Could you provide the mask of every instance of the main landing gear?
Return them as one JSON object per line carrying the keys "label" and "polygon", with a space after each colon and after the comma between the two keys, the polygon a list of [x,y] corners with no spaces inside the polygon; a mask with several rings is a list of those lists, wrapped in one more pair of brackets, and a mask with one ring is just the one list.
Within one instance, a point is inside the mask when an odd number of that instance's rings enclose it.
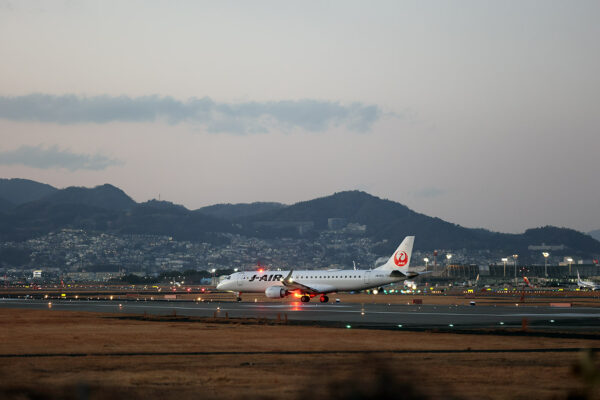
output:
{"label": "main landing gear", "polygon": [[[306,302],[306,303],[310,301],[310,296],[306,295],[304,295],[300,297],[301,302]],[[328,296],[324,295],[321,295],[320,298],[320,302],[323,303],[327,303],[329,300]]]}
{"label": "main landing gear", "polygon": [[240,292],[236,292],[236,300],[237,302],[241,302],[242,300],[241,295],[243,294]]}

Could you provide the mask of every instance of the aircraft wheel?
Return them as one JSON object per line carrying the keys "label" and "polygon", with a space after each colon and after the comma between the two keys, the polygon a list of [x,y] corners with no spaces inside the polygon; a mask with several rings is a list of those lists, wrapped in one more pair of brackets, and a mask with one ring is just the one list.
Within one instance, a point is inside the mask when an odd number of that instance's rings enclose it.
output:
{"label": "aircraft wheel", "polygon": [[301,297],[301,301],[304,302],[308,302],[310,301],[310,297],[305,295]]}
{"label": "aircraft wheel", "polygon": [[329,300],[328,296],[324,295],[320,297],[320,302],[325,303],[327,303]]}
{"label": "aircraft wheel", "polygon": [[238,296],[236,299],[237,302],[241,302],[242,300],[242,298]]}

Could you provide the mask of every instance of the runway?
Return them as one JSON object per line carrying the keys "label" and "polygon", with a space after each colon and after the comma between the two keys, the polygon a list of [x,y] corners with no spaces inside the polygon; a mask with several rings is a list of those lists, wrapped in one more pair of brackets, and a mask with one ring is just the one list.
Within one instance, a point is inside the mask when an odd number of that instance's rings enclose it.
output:
{"label": "runway", "polygon": [[171,315],[198,317],[260,318],[273,320],[282,319],[293,321],[311,322],[317,325],[359,327],[421,329],[464,329],[521,327],[524,319],[530,328],[542,329],[549,328],[560,330],[598,330],[600,326],[600,308],[562,308],[535,306],[450,306],[383,304],[338,303],[329,304],[290,302],[282,303],[213,302],[119,301],[68,300],[57,300],[49,301],[28,299],[0,299],[0,307],[31,309],[62,310],[132,314]]}

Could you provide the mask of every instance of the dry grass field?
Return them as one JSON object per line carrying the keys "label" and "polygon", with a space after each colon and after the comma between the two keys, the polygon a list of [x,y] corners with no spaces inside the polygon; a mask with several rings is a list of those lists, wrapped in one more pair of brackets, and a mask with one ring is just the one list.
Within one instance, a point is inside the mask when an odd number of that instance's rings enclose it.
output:
{"label": "dry grass field", "polygon": [[[359,330],[240,323],[232,320],[225,324],[204,321],[144,320],[114,315],[47,310],[37,311],[0,308],[0,399],[182,399],[338,398],[486,399],[564,399],[584,391],[585,385],[576,370],[584,353],[570,351],[562,353],[559,349],[599,347],[600,343],[591,340],[562,338]],[[597,387],[587,398],[600,398]],[[592,373],[598,373],[597,365],[586,366]],[[511,352],[481,352],[485,350],[518,350]],[[532,350],[547,349],[543,353]]]}

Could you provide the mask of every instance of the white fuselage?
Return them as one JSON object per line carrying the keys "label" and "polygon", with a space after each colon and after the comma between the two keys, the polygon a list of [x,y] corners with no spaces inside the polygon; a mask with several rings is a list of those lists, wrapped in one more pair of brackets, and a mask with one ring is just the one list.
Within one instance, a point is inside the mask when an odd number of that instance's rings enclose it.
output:
{"label": "white fuselage", "polygon": [[588,280],[587,281],[585,280],[578,279],[578,286],[581,288],[585,288],[593,290],[600,290],[600,285]]}
{"label": "white fuselage", "polygon": [[[318,289],[318,293],[328,293],[344,291],[357,291],[377,287],[404,280],[407,277],[390,277],[390,270],[315,270],[293,271],[291,278],[294,282]],[[284,286],[281,280],[289,276],[289,271],[255,271],[251,272],[240,272],[232,274],[219,283],[217,288],[221,290],[245,293],[255,293],[264,292],[269,286]]]}

